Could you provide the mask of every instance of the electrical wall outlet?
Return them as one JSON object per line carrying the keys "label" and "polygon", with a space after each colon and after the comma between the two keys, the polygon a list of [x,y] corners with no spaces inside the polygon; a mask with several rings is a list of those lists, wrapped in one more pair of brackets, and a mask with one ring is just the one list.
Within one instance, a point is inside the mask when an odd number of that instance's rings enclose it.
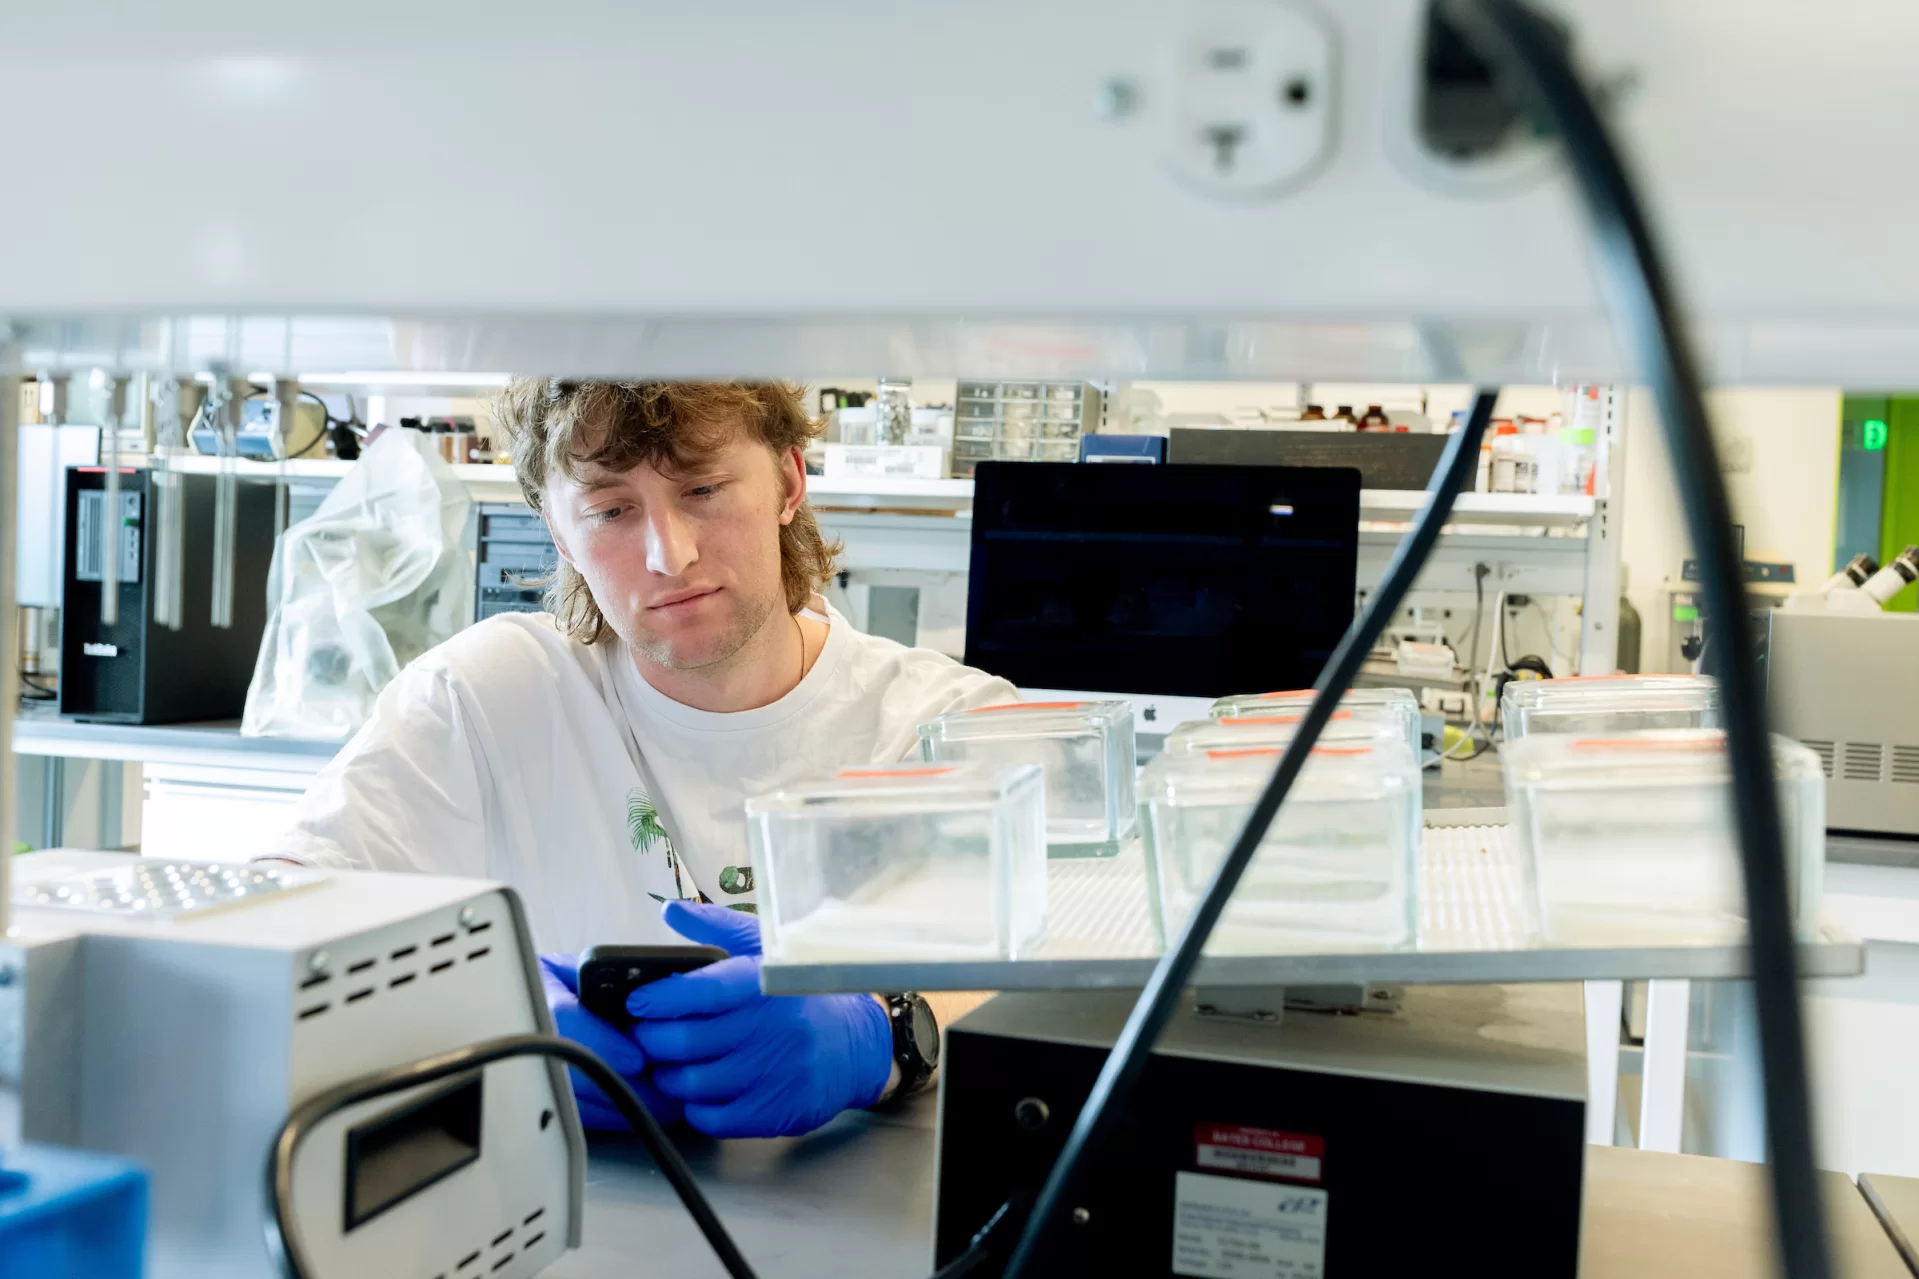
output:
{"label": "electrical wall outlet", "polygon": [[1310,178],[1328,158],[1333,147],[1336,62],[1332,29],[1309,10],[1272,0],[1215,0],[1192,10],[1186,37],[1177,48],[1167,159],[1172,170],[1188,184],[1211,195],[1244,198],[1271,196],[1296,188]]}

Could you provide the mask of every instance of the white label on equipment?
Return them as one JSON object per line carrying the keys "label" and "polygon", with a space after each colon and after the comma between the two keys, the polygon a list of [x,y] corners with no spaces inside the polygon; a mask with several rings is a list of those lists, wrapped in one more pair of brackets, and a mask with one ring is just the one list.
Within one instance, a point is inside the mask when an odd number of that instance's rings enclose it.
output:
{"label": "white label on equipment", "polygon": [[1329,1193],[1320,1189],[1271,1184],[1181,1171],[1177,1175],[1172,1271],[1179,1275],[1232,1279],[1323,1279]]}
{"label": "white label on equipment", "polygon": [[824,445],[824,476],[829,479],[915,478],[933,479],[943,478],[946,473],[943,447],[939,445],[851,445],[835,443]]}
{"label": "white label on equipment", "polygon": [[1197,1151],[1197,1161],[1200,1166],[1253,1175],[1311,1180],[1318,1180],[1321,1176],[1321,1160],[1315,1157],[1242,1149],[1213,1145],[1200,1145]]}

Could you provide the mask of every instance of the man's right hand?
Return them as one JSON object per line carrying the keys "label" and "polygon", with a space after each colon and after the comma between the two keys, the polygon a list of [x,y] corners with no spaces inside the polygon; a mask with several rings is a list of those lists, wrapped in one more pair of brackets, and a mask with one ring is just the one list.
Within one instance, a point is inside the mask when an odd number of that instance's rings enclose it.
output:
{"label": "man's right hand", "polygon": [[[578,1000],[578,957],[565,954],[544,954],[540,956],[541,975],[547,1003],[559,1034],[591,1050],[627,1081],[659,1123],[665,1125],[680,1121],[683,1111],[680,1103],[657,1090],[644,1076],[647,1060],[632,1036],[586,1010]],[[578,1071],[568,1069],[583,1124],[589,1130],[630,1132],[630,1126],[603,1091]]]}

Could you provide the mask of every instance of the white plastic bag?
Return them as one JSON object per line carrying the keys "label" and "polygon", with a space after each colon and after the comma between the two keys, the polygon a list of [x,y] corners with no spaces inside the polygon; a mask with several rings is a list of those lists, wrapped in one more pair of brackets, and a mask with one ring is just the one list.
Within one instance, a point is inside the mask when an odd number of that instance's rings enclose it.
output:
{"label": "white plastic bag", "polygon": [[289,527],[278,543],[268,585],[270,612],[245,707],[241,734],[343,740],[364,724],[381,689],[413,658],[449,638],[471,620],[473,574],[470,554],[462,544],[471,501],[451,469],[418,431],[390,429],[380,435],[310,517]]}

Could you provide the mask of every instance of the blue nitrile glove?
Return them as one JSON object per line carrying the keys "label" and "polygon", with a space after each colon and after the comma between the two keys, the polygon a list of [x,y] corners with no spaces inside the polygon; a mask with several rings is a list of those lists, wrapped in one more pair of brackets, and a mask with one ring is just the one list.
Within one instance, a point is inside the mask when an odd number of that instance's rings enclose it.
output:
{"label": "blue nitrile glove", "polygon": [[[643,1076],[647,1059],[631,1036],[585,1009],[578,1001],[578,957],[565,954],[544,954],[539,957],[544,993],[558,1033],[595,1053],[632,1085],[656,1120],[665,1126],[681,1119],[680,1102],[662,1094]],[[600,1088],[576,1070],[568,1068],[583,1125],[589,1130],[628,1131],[631,1127]]]}
{"label": "blue nitrile glove", "polygon": [[650,1077],[661,1091],[685,1103],[685,1118],[692,1127],[715,1137],[762,1137],[801,1134],[820,1126],[845,1109],[869,1106],[880,1098],[892,1070],[892,1036],[887,1011],[869,994],[767,997],[760,992],[760,939],[758,922],[751,914],[688,901],[670,901],[662,914],[669,926],[691,941],[719,946],[735,957],[654,982],[630,994],[626,1007],[639,1020],[632,1033],[652,1065]]}

